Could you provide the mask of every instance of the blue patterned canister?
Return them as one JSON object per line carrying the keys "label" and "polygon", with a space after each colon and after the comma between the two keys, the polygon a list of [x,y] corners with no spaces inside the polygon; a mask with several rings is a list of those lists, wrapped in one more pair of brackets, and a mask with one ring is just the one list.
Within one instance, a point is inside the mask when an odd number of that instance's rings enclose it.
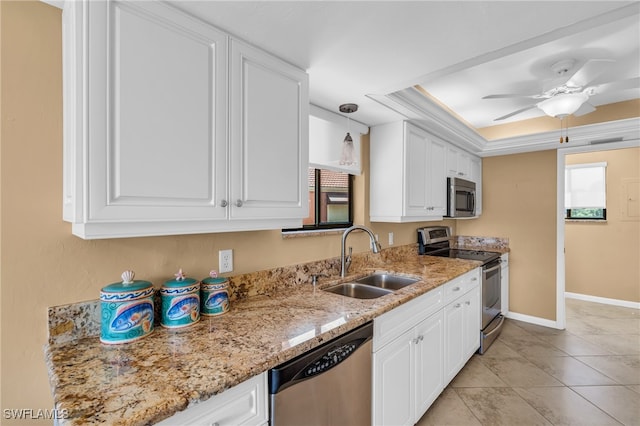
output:
{"label": "blue patterned canister", "polygon": [[101,332],[100,341],[107,344],[119,344],[133,341],[149,335],[153,331],[154,319],[154,290],[152,285],[149,281],[134,280],[134,271],[125,271],[122,275],[123,282],[118,282],[105,286],[101,291]]}
{"label": "blue patterned canister", "polygon": [[185,278],[181,268],[175,276],[175,279],[167,281],[160,291],[162,306],[161,326],[168,328],[179,328],[188,326],[194,324],[200,320],[200,282],[192,278]]}
{"label": "blue patterned canister", "polygon": [[214,316],[223,314],[229,311],[228,279],[223,277],[217,277],[217,272],[213,269],[210,273],[210,277],[202,280],[201,289],[201,314],[207,316]]}

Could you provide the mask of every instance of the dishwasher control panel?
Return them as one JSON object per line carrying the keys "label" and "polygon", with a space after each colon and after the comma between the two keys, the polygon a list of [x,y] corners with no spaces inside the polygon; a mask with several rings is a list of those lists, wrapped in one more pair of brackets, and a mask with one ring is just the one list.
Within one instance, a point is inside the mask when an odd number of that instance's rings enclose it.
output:
{"label": "dishwasher control panel", "polygon": [[358,346],[358,342],[350,342],[334,349],[328,352],[323,356],[307,366],[303,377],[309,377],[323,372],[338,364],[349,356]]}

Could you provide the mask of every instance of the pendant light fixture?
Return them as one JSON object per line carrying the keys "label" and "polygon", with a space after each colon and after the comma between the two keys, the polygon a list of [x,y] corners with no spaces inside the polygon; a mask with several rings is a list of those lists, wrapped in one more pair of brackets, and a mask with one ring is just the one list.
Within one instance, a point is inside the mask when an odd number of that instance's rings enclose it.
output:
{"label": "pendant light fixture", "polygon": [[[353,140],[350,134],[350,120],[347,115],[347,133],[343,141],[342,150],[341,156],[339,161],[340,165],[354,165],[356,162],[354,152],[354,147]],[[339,111],[343,113],[348,114],[358,111],[358,104],[349,103],[347,104],[343,104],[339,106]]]}

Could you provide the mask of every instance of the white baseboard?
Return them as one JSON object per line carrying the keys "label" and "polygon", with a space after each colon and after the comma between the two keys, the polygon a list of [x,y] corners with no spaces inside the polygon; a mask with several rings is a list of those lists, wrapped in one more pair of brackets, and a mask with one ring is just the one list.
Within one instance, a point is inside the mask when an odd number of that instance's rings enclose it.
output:
{"label": "white baseboard", "polygon": [[510,311],[506,316],[507,318],[529,323],[546,327],[554,328],[559,329],[556,321],[546,319],[538,317],[517,313]]}
{"label": "white baseboard", "polygon": [[635,302],[623,300],[607,298],[595,296],[576,293],[569,292],[565,292],[565,297],[568,298],[611,305],[619,306],[624,307],[636,309],[640,309],[640,302]]}

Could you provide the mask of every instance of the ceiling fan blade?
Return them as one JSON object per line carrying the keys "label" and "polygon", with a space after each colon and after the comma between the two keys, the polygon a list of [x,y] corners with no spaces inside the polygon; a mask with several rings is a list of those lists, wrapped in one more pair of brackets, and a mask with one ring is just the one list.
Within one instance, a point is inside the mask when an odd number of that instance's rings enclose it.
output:
{"label": "ceiling fan blade", "polygon": [[580,116],[585,115],[592,112],[596,110],[596,107],[594,106],[588,102],[585,102],[580,106],[581,107],[572,114],[577,117]]}
{"label": "ceiling fan blade", "polygon": [[593,59],[587,61],[582,67],[573,74],[566,83],[567,86],[572,87],[584,87],[593,81],[608,68],[611,63],[615,62],[614,60],[606,59]]}
{"label": "ceiling fan blade", "polygon": [[601,84],[593,87],[594,94],[598,94],[606,92],[612,92],[636,88],[640,88],[640,77],[637,77],[629,79]]}
{"label": "ceiling fan blade", "polygon": [[512,112],[506,115],[494,119],[494,121],[498,121],[506,119],[523,112],[534,108],[536,107],[536,103],[531,105]]}
{"label": "ceiling fan blade", "polygon": [[481,98],[484,99],[492,99],[511,98],[535,98],[537,95],[514,94],[494,94],[492,95],[488,95]]}

